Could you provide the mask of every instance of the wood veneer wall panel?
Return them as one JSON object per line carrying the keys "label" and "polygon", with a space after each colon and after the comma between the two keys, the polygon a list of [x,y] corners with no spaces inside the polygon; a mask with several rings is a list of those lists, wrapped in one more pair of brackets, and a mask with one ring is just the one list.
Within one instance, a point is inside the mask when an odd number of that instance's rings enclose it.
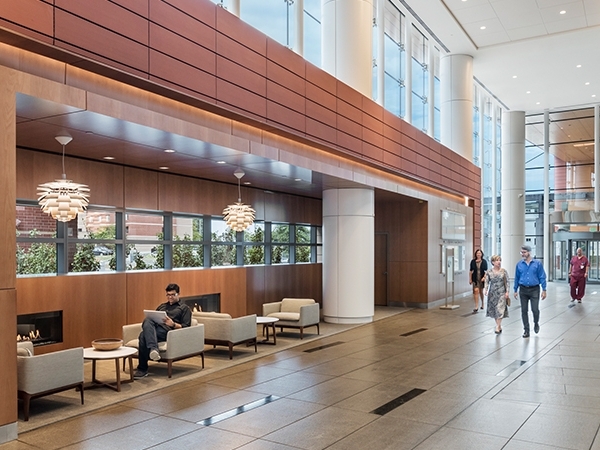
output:
{"label": "wood veneer wall panel", "polygon": [[159,187],[158,179],[160,174],[151,171],[126,167],[124,170],[124,193],[125,207],[132,208],[138,208],[155,210],[159,209],[158,195]]}
{"label": "wood veneer wall panel", "polygon": [[[55,45],[59,47],[64,46],[79,53],[83,52],[88,55],[98,56],[135,70],[144,73],[148,73],[148,52],[147,37],[145,38],[146,42],[139,42],[131,39],[102,27],[100,24],[89,21],[59,9],[55,9]],[[119,20],[126,20],[132,15],[121,12]],[[146,20],[143,26],[148,27],[148,23]],[[101,2],[106,5],[109,2]]]}
{"label": "wood veneer wall panel", "polygon": [[262,314],[262,303],[279,301],[283,298],[288,297],[313,298],[317,303],[322,303],[322,264],[279,265],[254,267],[247,267],[247,305],[248,313]]}
{"label": "wood veneer wall panel", "polygon": [[16,317],[16,293],[15,289],[0,289],[0,317],[4,318],[2,327],[0,327],[0,351],[5,355],[3,359],[2,370],[0,370],[0,384],[3,394],[0,398],[0,426],[16,422],[17,420],[17,377],[16,362],[17,358],[16,353],[16,320],[12,319]]}
{"label": "wood veneer wall panel", "polygon": [[[106,205],[118,207],[124,207],[123,190],[123,167],[118,165],[98,163],[75,158],[66,157],[65,164],[68,178],[76,182],[89,185],[90,191],[90,203],[98,205]],[[61,156],[21,149],[17,149],[17,199],[37,199],[37,185],[60,178],[62,171]]]}
{"label": "wood veneer wall panel", "polygon": [[53,44],[53,17],[54,13],[53,6],[48,2],[36,0],[22,0],[18,2],[12,1],[4,1],[0,2],[0,26],[6,26],[15,30],[25,35],[49,44]]}
{"label": "wood veneer wall panel", "polygon": [[21,278],[17,279],[17,314],[29,314],[37,312],[63,310],[63,343],[59,345],[47,346],[42,346],[36,349],[36,353],[43,353],[61,348],[67,348],[81,346],[90,346],[92,340],[104,337],[119,337],[122,333],[121,328],[126,319],[126,274],[95,274],[87,276],[83,275],[67,276]]}
{"label": "wood veneer wall panel", "polygon": [[154,309],[161,303],[165,301],[165,288],[170,282],[179,284],[182,297],[215,293],[221,293],[221,311],[228,313],[235,317],[246,315],[246,268],[219,268],[207,270],[199,269],[152,272],[131,272],[127,274],[127,323],[135,323],[143,320],[143,309]]}

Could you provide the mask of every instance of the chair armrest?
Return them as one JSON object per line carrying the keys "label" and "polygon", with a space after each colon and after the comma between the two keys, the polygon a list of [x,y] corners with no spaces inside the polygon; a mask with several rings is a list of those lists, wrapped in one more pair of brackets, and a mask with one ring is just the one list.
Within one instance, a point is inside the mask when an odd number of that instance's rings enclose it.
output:
{"label": "chair armrest", "polygon": [[239,318],[231,319],[232,323],[230,341],[235,343],[243,341],[257,337],[257,330],[256,315],[254,314],[252,315],[244,316]]}
{"label": "chair armrest", "polygon": [[138,338],[142,330],[142,326],[141,322],[136,324],[125,325],[122,327],[123,341],[124,346],[129,342]]}
{"label": "chair armrest", "polygon": [[281,302],[272,302],[270,303],[266,303],[262,305],[263,312],[263,316],[267,316],[272,313],[279,312],[280,312],[281,308]]}
{"label": "chair armrest", "polygon": [[305,305],[300,308],[300,314],[299,325],[304,326],[316,324],[320,322],[320,311],[318,302],[310,305]]}
{"label": "chair armrest", "polygon": [[170,330],[167,334],[167,349],[165,353],[165,359],[177,358],[183,356],[199,352],[204,349],[204,325],[200,324],[198,325],[174,330]]}
{"label": "chair armrest", "polygon": [[17,358],[18,390],[33,394],[81,382],[84,380],[84,370],[83,347],[68,349],[41,355]]}

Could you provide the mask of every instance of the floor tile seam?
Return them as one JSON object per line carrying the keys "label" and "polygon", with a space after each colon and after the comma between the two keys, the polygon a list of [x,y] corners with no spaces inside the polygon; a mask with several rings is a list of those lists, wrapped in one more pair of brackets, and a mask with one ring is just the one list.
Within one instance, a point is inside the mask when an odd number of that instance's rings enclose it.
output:
{"label": "floor tile seam", "polygon": [[522,375],[530,368],[532,367],[551,350],[562,341],[562,338],[557,338],[535,354],[521,366],[509,375],[490,388],[481,398],[485,398],[492,399]]}

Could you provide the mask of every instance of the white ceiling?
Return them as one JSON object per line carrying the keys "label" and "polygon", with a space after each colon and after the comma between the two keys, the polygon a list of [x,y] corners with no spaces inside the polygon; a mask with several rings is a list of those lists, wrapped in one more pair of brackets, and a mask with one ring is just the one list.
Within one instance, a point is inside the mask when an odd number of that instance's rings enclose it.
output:
{"label": "white ceiling", "polygon": [[469,54],[474,57],[473,68],[474,76],[509,109],[531,112],[594,104],[600,102],[600,0],[408,0],[409,5],[453,54]]}

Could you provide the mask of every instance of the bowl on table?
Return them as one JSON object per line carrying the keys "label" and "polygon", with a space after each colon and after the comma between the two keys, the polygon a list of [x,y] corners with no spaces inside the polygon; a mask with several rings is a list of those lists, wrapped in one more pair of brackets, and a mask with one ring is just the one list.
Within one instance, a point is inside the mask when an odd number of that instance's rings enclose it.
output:
{"label": "bowl on table", "polygon": [[104,338],[100,339],[92,340],[92,346],[95,350],[104,351],[108,351],[115,350],[121,347],[123,343],[122,339],[114,338]]}

